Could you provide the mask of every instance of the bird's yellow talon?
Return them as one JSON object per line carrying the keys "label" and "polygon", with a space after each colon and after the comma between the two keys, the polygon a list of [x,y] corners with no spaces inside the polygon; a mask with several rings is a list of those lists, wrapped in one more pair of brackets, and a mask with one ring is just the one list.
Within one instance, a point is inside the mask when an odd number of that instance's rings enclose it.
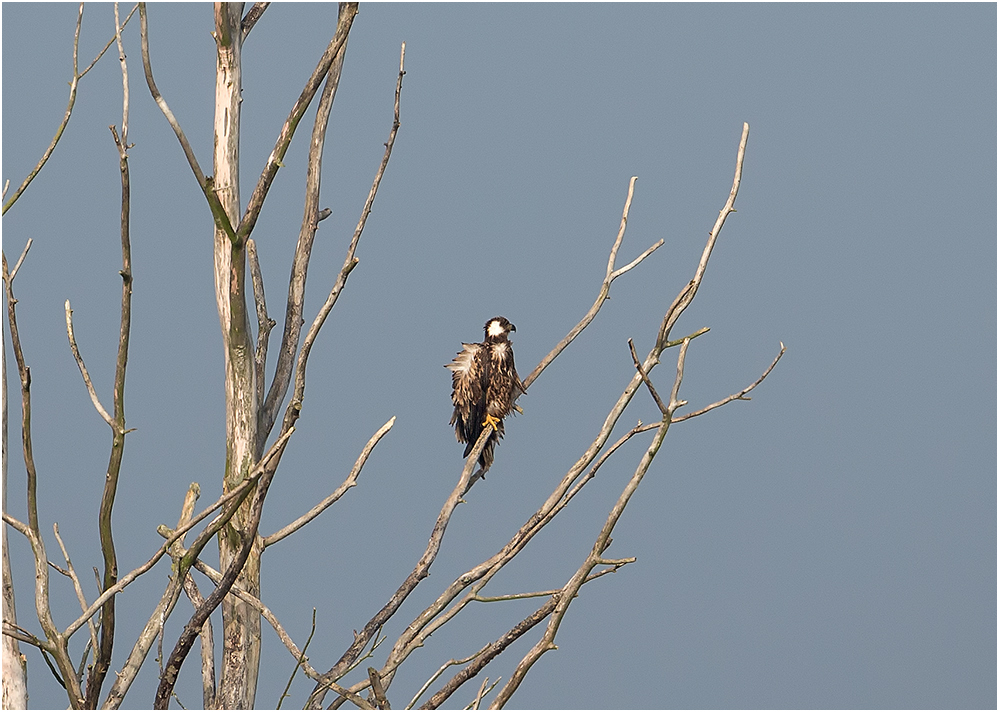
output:
{"label": "bird's yellow talon", "polygon": [[499,425],[500,419],[493,416],[489,414],[487,414],[483,423],[483,427],[492,425],[495,429]]}

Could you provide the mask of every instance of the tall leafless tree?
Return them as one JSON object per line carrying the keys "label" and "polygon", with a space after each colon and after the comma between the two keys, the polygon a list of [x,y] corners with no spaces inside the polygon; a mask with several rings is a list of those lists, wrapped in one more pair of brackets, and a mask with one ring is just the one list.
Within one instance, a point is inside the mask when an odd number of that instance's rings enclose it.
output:
{"label": "tall leafless tree", "polygon": [[[53,530],[66,566],[50,562],[38,515],[37,473],[32,452],[31,376],[18,333],[14,279],[30,248],[30,240],[12,269],[3,255],[7,321],[20,382],[22,451],[27,478],[27,523],[7,514],[7,399],[4,391],[4,522],[29,540],[34,558],[34,599],[40,634],[17,622],[13,605],[13,583],[4,540],[4,707],[17,707],[25,703],[25,669],[16,644],[35,646],[67,692],[71,708],[119,707],[183,593],[195,609],[162,665],[154,707],[167,708],[183,663],[196,642],[200,642],[203,701],[205,708],[251,708],[255,703],[260,661],[262,619],[272,626],[298,667],[316,683],[304,705],[317,710],[332,691],[334,708],[348,702],[362,709],[388,709],[392,683],[398,670],[432,633],[455,620],[469,603],[535,597],[544,600],[537,610],[468,658],[447,660],[420,689],[407,691],[395,701],[437,709],[516,640],[545,622],[544,632],[487,704],[496,709],[506,704],[536,661],[553,646],[563,616],[584,585],[631,563],[634,558],[605,558],[610,536],[672,426],[746,396],[770,373],[785,349],[753,384],[721,400],[685,414],[676,411],[687,404],[679,396],[689,344],[708,329],[672,339],[673,325],[696,296],[712,251],[738,196],[749,130],[743,126],[731,191],[712,228],[696,268],[651,334],[653,346],[643,359],[631,345],[634,373],[591,443],[538,508],[497,553],[453,579],[392,644],[380,667],[368,666],[353,682],[341,684],[384,640],[380,633],[427,575],[436,558],[453,513],[475,481],[473,469],[492,427],[482,432],[431,529],[427,548],[397,590],[322,673],[306,657],[308,643],[297,645],[261,599],[260,576],[265,549],[304,527],[355,485],[368,456],[395,423],[392,417],[370,437],[343,484],[301,517],[267,536],[258,531],[267,493],[295,427],[305,395],[307,365],[313,344],[357,263],[355,253],[399,132],[406,47],[402,45],[388,140],[340,270],[323,305],[303,334],[306,277],[318,224],[330,213],[318,207],[324,142],[357,4],[340,3],[336,30],[285,122],[244,207],[240,190],[240,129],[243,43],[269,4],[216,3],[214,17],[217,57],[212,175],[205,175],[183,129],[155,83],[146,6],[138,4],[144,78],[150,94],[173,130],[213,218],[215,291],[225,358],[226,461],[221,498],[195,514],[200,488],[194,483],[186,495],[175,527],[159,526],[164,543],[142,566],[119,576],[111,517],[126,439],[124,391],[131,325],[129,74],[121,37],[131,13],[122,20],[115,5],[115,32],[106,49],[117,42],[123,85],[122,125],[111,129],[121,176],[121,321],[111,409],[103,407],[76,342],[70,302],[65,305],[68,342],[96,411],[111,429],[110,458],[98,519],[103,565],[100,596],[88,601],[57,527]],[[624,443],[648,430],[655,434],[574,574],[561,587],[496,597],[482,594],[483,587],[562,511]],[[265,377],[270,333],[276,323],[268,314],[262,276],[252,235],[260,211],[299,124],[319,93],[309,148],[303,218],[295,251],[276,366],[269,385]],[[123,648],[115,636],[115,600],[129,585],[165,558],[172,562],[168,584],[106,693],[105,684],[113,653]],[[616,280],[640,264],[663,244],[661,239],[622,267],[617,264],[637,181],[633,177],[596,300],[579,322],[523,380],[529,387],[596,317]],[[71,624],[56,624],[50,602],[50,568],[69,578],[83,611]],[[610,441],[627,406],[644,386],[662,415],[651,424],[638,424]],[[77,20],[70,102],[62,123],[40,162],[2,209],[13,206],[56,147],[70,117],[81,77],[76,60],[83,5]],[[675,373],[663,399],[653,383],[652,373],[669,349],[676,349]],[[79,665],[69,651],[72,636],[86,627],[86,635]],[[203,559],[204,548],[217,536],[220,567],[214,569]],[[485,678],[474,697],[476,708],[498,686]],[[209,616],[221,605],[223,628],[217,644]],[[205,575],[210,591],[203,595],[192,571]],[[463,666],[432,691],[445,671]]]}

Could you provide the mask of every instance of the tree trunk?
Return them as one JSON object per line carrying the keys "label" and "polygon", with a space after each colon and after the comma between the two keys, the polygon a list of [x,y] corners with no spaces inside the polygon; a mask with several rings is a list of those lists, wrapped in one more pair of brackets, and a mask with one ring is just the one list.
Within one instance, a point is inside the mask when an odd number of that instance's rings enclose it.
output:
{"label": "tree trunk", "polygon": [[[228,492],[245,478],[253,464],[257,435],[257,410],[253,350],[248,325],[245,292],[245,249],[241,241],[235,241],[216,227],[214,235],[214,256],[216,291],[225,358],[226,423],[226,466],[223,489]],[[217,53],[214,170],[215,191],[233,226],[238,226],[241,211],[238,173],[241,88],[241,22],[243,3],[215,3],[215,14]],[[251,709],[254,703],[260,652],[260,615],[248,605],[229,595],[223,602],[223,648],[221,682],[217,697],[217,707],[228,709]],[[220,534],[220,564],[223,571],[229,566],[245,535],[250,503],[249,499]],[[263,546],[256,545],[237,581],[240,587],[259,597],[260,552]]]}

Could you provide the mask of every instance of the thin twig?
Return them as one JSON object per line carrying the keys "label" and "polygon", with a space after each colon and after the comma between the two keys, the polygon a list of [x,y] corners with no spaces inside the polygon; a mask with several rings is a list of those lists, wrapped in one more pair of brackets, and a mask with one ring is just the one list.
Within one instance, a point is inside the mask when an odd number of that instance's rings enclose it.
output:
{"label": "thin twig", "polygon": [[[498,602],[530,598],[550,596],[560,593],[562,589],[552,589],[552,590],[494,596],[488,596],[476,595],[473,600],[484,603]],[[617,570],[630,563],[634,563],[637,559],[633,556],[628,558],[612,562],[608,562],[609,568],[588,575],[584,583],[594,580],[608,574],[616,573]]]}
{"label": "thin twig", "polygon": [[9,276],[10,281],[13,281],[23,262],[33,242],[33,238],[28,238],[25,246],[23,249],[21,254]]}
{"label": "thin twig", "polygon": [[121,145],[122,149],[127,148],[129,109],[129,89],[127,63],[121,38],[121,32],[123,28],[119,19],[119,11],[118,2],[114,2],[114,7],[115,23],[116,31],[115,38],[119,53],[119,59],[122,71],[123,89],[123,108],[122,115],[123,117],[121,135]]}
{"label": "thin twig", "polygon": [[[86,75],[95,66],[97,62],[107,51],[111,46],[115,44],[119,34],[118,32],[110,39],[92,61],[80,74],[80,78]],[[125,28],[130,20],[138,9],[138,3],[132,7],[125,19],[121,24],[121,29]]]}
{"label": "thin twig", "polygon": [[627,224],[637,176],[630,178],[626,199],[618,233],[609,255],[605,276],[596,300],[590,309],[571,331],[552,349],[523,381],[525,388],[530,386],[555,359],[593,320],[606,300],[608,299],[612,282],[618,277],[636,266],[665,243],[662,239],[650,247],[632,262],[620,269],[615,269],[616,257],[622,243]]}
{"label": "thin twig", "polygon": [[667,413],[667,407],[661,400],[652,383],[648,375],[644,369],[636,353],[632,339],[628,338],[628,343],[631,355],[635,366],[643,381],[647,387],[655,402],[663,415]]}
{"label": "thin twig", "polygon": [[395,415],[383,425],[369,440],[358,457],[345,481],[330,495],[296,520],[269,536],[263,538],[263,548],[269,547],[303,527],[318,516],[352,487],[356,486],[358,477],[369,456],[382,437],[391,429],[395,421]]}
{"label": "thin twig", "polygon": [[482,699],[487,692],[491,690],[498,682],[498,678],[492,687],[487,687],[489,684],[489,678],[485,677],[473,702],[464,709],[469,709],[478,710]]}
{"label": "thin twig", "polygon": [[405,709],[411,709],[423,694],[440,676],[448,668],[455,665],[466,664],[480,655],[488,649],[489,643],[477,652],[465,658],[459,659],[452,658],[444,663],[424,684],[412,699]]}
{"label": "thin twig", "polygon": [[745,396],[760,384],[770,373],[787,350],[784,344],[780,341],[780,350],[777,356],[771,364],[755,382],[743,389],[737,393],[732,394],[721,400],[711,404],[699,410],[681,415],[672,419],[674,423],[681,422],[688,419],[702,415],[712,410],[735,400],[751,400]]}
{"label": "thin twig", "polygon": [[[58,523],[54,522],[53,527],[54,534],[66,562],[67,570],[65,573],[72,581],[82,611],[86,610],[88,606],[82,586],[76,574],[67,550],[59,532]],[[91,640],[92,649],[96,651],[98,649],[97,634],[98,633],[91,619],[88,624]]]}
{"label": "thin twig", "polygon": [[[6,213],[9,208],[14,204],[41,170],[54,151],[63,134],[72,114],[76,99],[79,80],[86,75],[112,44],[119,35],[120,31],[111,39],[88,66],[82,72],[78,72],[78,59],[79,37],[82,21],[84,3],[80,2],[74,38],[73,53],[73,77],[70,82],[70,95],[63,119],[58,127],[54,137],[38,162],[19,187],[3,205],[2,214]],[[136,8],[134,7],[121,25],[122,29],[127,24]],[[4,197],[7,191],[6,186],[4,190]]]}
{"label": "thin twig", "polygon": [[383,156],[360,216],[343,265],[326,301],[320,310],[309,329],[299,352],[296,365],[294,394],[286,409],[283,428],[294,423],[299,413],[304,395],[307,362],[314,342],[328,315],[337,301],[350,273],[358,265],[358,260],[354,255],[385,171],[389,161],[400,125],[400,104],[403,79],[405,72],[405,42],[400,50],[400,67],[396,85],[393,122]]}
{"label": "thin twig", "polygon": [[313,638],[316,628],[316,609],[314,606],[312,617],[311,630],[306,642],[298,658],[297,663],[276,705],[276,709],[280,710],[284,699],[288,696],[289,690],[298,670],[304,663],[306,659],[306,652]]}
{"label": "thin twig", "polygon": [[76,361],[93,404],[95,408],[101,416],[104,421],[114,430],[116,429],[114,419],[107,412],[100,402],[87,369],[78,348],[75,338],[72,316],[71,302],[67,299],[64,306],[65,310],[66,327],[71,351]]}

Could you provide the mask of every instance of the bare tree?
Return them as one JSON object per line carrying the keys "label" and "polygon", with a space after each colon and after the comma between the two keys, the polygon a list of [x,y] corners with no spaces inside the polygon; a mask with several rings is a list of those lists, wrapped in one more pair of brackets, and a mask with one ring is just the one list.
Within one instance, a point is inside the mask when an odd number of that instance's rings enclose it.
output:
{"label": "bare tree", "polygon": [[[316,683],[304,705],[317,710],[332,691],[334,708],[348,702],[362,709],[387,709],[396,672],[432,633],[455,620],[470,603],[537,597],[544,600],[535,612],[469,657],[448,659],[420,689],[400,693],[409,707],[438,708],[514,642],[544,622],[544,630],[502,687],[485,677],[473,699],[476,708],[498,687],[488,706],[503,708],[534,664],[554,643],[565,613],[585,585],[635,561],[604,556],[615,527],[673,425],[746,397],[771,372],[785,348],[755,382],[717,402],[683,414],[676,412],[687,404],[679,394],[689,347],[707,328],[673,339],[671,330],[698,293],[712,251],[738,196],[749,130],[743,125],[731,191],[712,228],[696,268],[649,337],[652,347],[642,360],[631,343],[634,372],[590,444],[551,493],[499,551],[454,579],[409,623],[388,650],[380,667],[368,666],[350,683],[340,684],[383,644],[382,630],[431,571],[454,511],[475,483],[475,464],[493,428],[486,426],[431,528],[426,550],[389,600],[354,634],[353,642],[320,673],[306,655],[311,638],[299,647],[260,597],[261,557],[268,547],[300,530],[355,486],[365,462],[396,421],[392,417],[371,436],[341,486],[303,515],[268,536],[258,532],[267,493],[301,413],[309,354],[357,262],[355,254],[399,132],[406,45],[402,44],[389,136],[340,270],[303,337],[306,278],[318,225],[330,212],[319,207],[324,141],[357,4],[340,3],[336,30],[285,121],[244,208],[239,188],[242,45],[269,4],[216,3],[214,17],[217,58],[212,175],[205,175],[191,145],[155,81],[146,6],[138,4],[143,71],[149,93],[172,128],[213,218],[215,291],[225,358],[226,461],[221,498],[195,514],[200,486],[191,484],[174,527],[159,526],[164,542],[143,565],[119,577],[111,516],[126,442],[124,391],[131,325],[129,74],[121,39],[124,24],[115,5],[115,34],[122,74],[123,108],[121,127],[110,127],[121,174],[121,318],[111,409],[104,408],[75,339],[71,304],[64,305],[68,343],[96,411],[111,429],[109,465],[97,522],[103,561],[99,597],[88,601],[57,527],[53,530],[66,566],[50,562],[38,515],[37,480],[31,437],[31,378],[18,333],[14,279],[27,254],[30,240],[12,270],[3,255],[7,321],[20,381],[22,450],[27,477],[27,523],[8,515],[6,505],[7,403],[4,391],[4,521],[28,540],[34,557],[34,600],[40,634],[20,625],[14,615],[12,579],[4,541],[4,706],[23,703],[24,666],[6,664],[20,659],[17,642],[36,647],[67,694],[71,708],[119,708],[180,598],[186,594],[194,610],[169,653],[162,656],[155,708],[168,707],[182,664],[200,640],[203,703],[206,708],[249,708],[254,705],[260,664],[262,619],[274,629],[298,668]],[[646,431],[655,431],[633,474],[595,534],[592,547],[568,581],[545,591],[484,596],[483,587],[561,513],[624,443]],[[265,382],[269,337],[276,323],[268,314],[260,265],[251,233],[297,128],[319,93],[309,147],[303,218],[292,262],[281,340],[271,381]],[[171,561],[168,583],[107,692],[104,685],[115,650],[116,597],[165,558]],[[662,239],[622,266],[617,266],[637,180],[632,178],[596,301],[523,381],[529,387],[597,316],[615,281],[643,262],[663,244]],[[69,579],[83,612],[68,625],[55,623],[50,602],[49,569]],[[662,418],[650,424],[639,423],[610,442],[625,409],[643,386],[658,407]],[[11,207],[54,150],[72,110],[79,80],[75,42],[70,104],[56,137],[31,175],[3,207]],[[675,374],[664,400],[651,376],[669,349],[676,349]],[[204,548],[218,536],[219,569],[203,560]],[[86,637],[76,665],[70,650],[72,635],[86,628]],[[221,605],[223,630],[217,642],[209,616]],[[432,692],[448,668],[463,666]],[[205,576],[200,587],[192,572]]]}

